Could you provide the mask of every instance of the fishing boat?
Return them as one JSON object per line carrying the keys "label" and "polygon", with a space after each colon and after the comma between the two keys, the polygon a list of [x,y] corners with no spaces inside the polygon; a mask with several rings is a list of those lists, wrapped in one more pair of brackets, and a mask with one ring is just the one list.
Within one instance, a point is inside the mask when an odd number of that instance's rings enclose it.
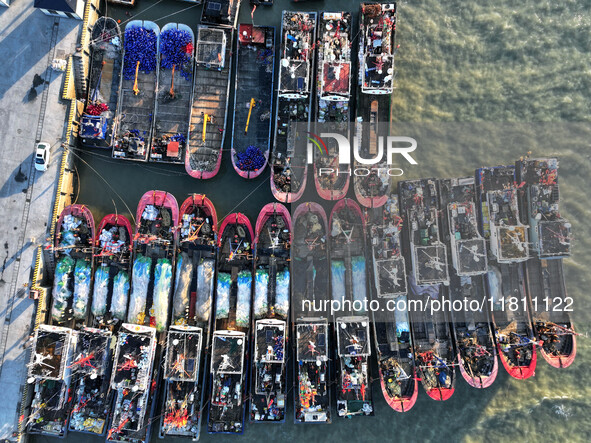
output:
{"label": "fishing boat", "polygon": [[222,150],[225,138],[229,99],[233,30],[218,27],[201,25],[197,29],[197,38],[195,54],[195,63],[188,142],[188,146],[185,157],[185,169],[190,176],[201,179],[208,179],[214,177],[219,171],[222,158]]}
{"label": "fishing boat", "polygon": [[307,137],[302,133],[310,131],[310,122],[313,117],[312,102],[312,89],[314,82],[314,49],[316,38],[316,26],[317,16],[315,12],[303,12],[283,11],[282,16],[280,60],[278,79],[278,89],[273,150],[272,154],[270,183],[272,192],[276,199],[284,203],[296,202],[301,197],[305,189],[307,174]]}
{"label": "fishing boat", "polygon": [[[342,309],[334,312],[337,362],[336,372],[337,382],[337,412],[340,417],[351,417],[357,415],[374,415],[369,367],[371,354],[370,325],[367,309],[369,298],[367,283],[366,254],[366,231],[365,220],[357,203],[349,199],[342,199],[334,206],[330,216],[329,226],[330,230],[330,254],[332,301],[341,303]],[[347,302],[350,307],[345,309]]]}
{"label": "fishing boat", "polygon": [[172,325],[167,336],[165,356],[164,390],[159,437],[183,437],[195,440],[199,438],[206,381],[205,376],[208,359],[206,349],[210,337],[216,253],[217,249],[217,217],[215,209],[211,201],[203,195],[193,194],[184,201],[180,208],[179,240],[179,250],[172,313]]}
{"label": "fishing boat", "polygon": [[193,81],[193,56],[195,40],[194,33],[187,25],[176,23],[168,23],[161,30],[159,42],[159,49],[160,59],[158,73],[158,85],[154,115],[155,120],[149,161],[180,164],[184,163],[191,108],[191,97]]}
{"label": "fishing boat", "polygon": [[238,16],[241,0],[204,0],[201,17],[201,23],[206,24],[232,28],[236,28]]}
{"label": "fishing boat", "polygon": [[290,270],[289,266],[292,228],[290,215],[286,207],[278,203],[269,203],[263,207],[257,219],[255,231],[255,282],[252,325],[253,331],[253,355],[251,379],[250,421],[255,422],[285,422],[287,390],[286,370],[287,366],[287,344],[289,328],[290,280]]}
{"label": "fishing boat", "polygon": [[275,28],[266,26],[254,26],[250,24],[241,24],[239,28],[236,51],[236,71],[233,126],[232,131],[232,163],[237,173],[244,178],[254,178],[259,176],[265,168],[268,161],[270,147],[272,119],[274,63],[275,57]]}
{"label": "fishing boat", "polygon": [[95,226],[91,211],[84,205],[75,204],[65,207],[62,211],[57,221],[55,230],[54,251],[56,261],[50,320],[51,324],[62,326],[68,325],[70,326],[87,324],[92,287],[93,253]]}
{"label": "fishing boat", "polygon": [[[355,138],[361,158],[368,159],[375,158],[378,154],[378,136],[389,136],[390,103],[394,82],[394,61],[396,50],[395,38],[396,32],[396,3],[371,3],[361,3],[358,59],[359,63],[358,76],[356,133]],[[353,179],[356,198],[362,206],[373,208],[383,206],[388,200],[389,179],[387,159],[384,155],[383,160],[372,166],[367,175],[355,175]],[[355,167],[364,166],[356,161]]]}
{"label": "fishing boat", "polygon": [[234,213],[227,216],[222,223],[218,243],[217,281],[215,307],[215,321],[211,347],[210,385],[211,390],[208,419],[208,432],[239,434],[243,433],[247,397],[248,351],[250,328],[250,316],[252,300],[253,239],[254,235],[249,219],[244,214]]}
{"label": "fishing boat", "polygon": [[82,145],[91,148],[111,148],[113,139],[113,126],[117,102],[119,82],[122,66],[122,45],[120,28],[115,20],[109,17],[99,17],[93,26],[91,33],[91,39],[89,47],[90,53],[90,63],[85,110],[80,120],[80,126],[79,137]]}
{"label": "fishing boat", "polygon": [[160,29],[154,22],[142,20],[132,20],[125,26],[123,61],[123,69],[119,89],[117,111],[114,127],[114,135],[112,155],[115,158],[139,161],[147,161],[151,146],[153,130],[153,120],[158,83],[159,45]]}
{"label": "fishing boat", "polygon": [[488,297],[493,321],[498,352],[503,365],[512,378],[525,379],[534,375],[537,360],[536,347],[530,313],[522,300],[526,300],[524,262],[529,255],[527,227],[520,223],[519,211],[515,186],[515,167],[501,167],[483,168],[476,170],[480,222],[479,226],[480,232],[489,245],[489,270],[486,276]]}
{"label": "fishing boat", "polygon": [[[348,12],[322,12],[319,20],[320,46],[316,52],[318,73],[316,105],[316,113],[318,129],[313,132],[336,133],[349,139],[351,115],[351,90],[352,64],[351,49],[352,15]],[[314,179],[317,192],[320,197],[327,200],[338,200],[345,196],[349,187],[350,176],[347,172],[349,165],[339,162],[338,142],[334,137],[324,139],[324,151],[320,149],[313,150],[314,154]]]}
{"label": "fishing boat", "polygon": [[[331,385],[330,381],[331,369],[330,359],[328,312],[319,307],[323,301],[328,301],[329,293],[329,264],[327,239],[328,223],[325,211],[318,203],[308,202],[299,204],[294,213],[293,222],[294,233],[292,240],[292,275],[297,276],[292,282],[293,294],[291,311],[293,320],[296,354],[296,363],[294,367],[297,393],[294,397],[295,423],[331,423]],[[311,303],[306,308],[305,303]]]}
{"label": "fishing boat", "polygon": [[[576,355],[576,333],[568,312],[573,300],[567,296],[563,267],[563,259],[571,255],[571,223],[562,217],[559,211],[558,158],[526,159],[516,162],[516,170],[522,222],[529,224],[529,232],[532,248],[535,255],[526,262],[527,291],[536,339],[542,342],[540,350],[543,357],[552,367],[565,368],[572,364]],[[559,305],[562,309],[553,309]]]}
{"label": "fishing boat", "polygon": [[153,376],[155,372],[155,357],[157,346],[156,330],[150,327],[133,324],[124,323],[119,330],[116,346],[112,373],[110,381],[111,387],[115,392],[115,400],[110,427],[107,434],[107,441],[114,442],[141,443],[147,443],[150,437],[151,421],[155,403],[157,376]]}
{"label": "fishing boat", "polygon": [[93,320],[92,324],[96,327],[107,327],[113,329],[120,325],[126,318],[129,295],[131,271],[132,231],[132,225],[126,217],[119,214],[109,214],[102,219],[96,232],[95,245],[95,269],[91,313]]}
{"label": "fishing boat", "polygon": [[76,431],[96,435],[104,435],[107,429],[113,397],[113,392],[110,388],[110,374],[112,338],[112,333],[107,330],[84,328],[78,332],[77,343],[70,368],[73,376],[77,380],[73,395],[72,410],[70,414],[69,431]]}
{"label": "fishing boat", "polygon": [[145,193],[138,204],[136,215],[136,232],[134,237],[133,264],[130,300],[127,318],[127,322],[140,325],[148,325],[156,328],[157,332],[162,333],[167,330],[175,259],[176,245],[178,234],[179,209],[176,199],[168,192],[152,190]]}
{"label": "fishing boat", "polygon": [[[442,301],[445,297],[445,285],[449,283],[449,278],[446,246],[441,242],[438,212],[439,199],[435,180],[431,179],[402,181],[398,183],[400,211],[403,217],[403,249],[406,261],[411,263],[411,271],[409,275],[409,300],[421,306],[428,306],[431,299]],[[424,389],[432,399],[440,401],[448,400],[453,394],[456,380],[455,367],[457,363],[453,345],[453,333],[450,328],[448,314],[444,309],[434,309],[432,314],[426,309],[410,309],[411,332],[414,349],[415,364]]]}
{"label": "fishing boat", "polygon": [[[407,303],[406,263],[402,253],[401,241],[402,219],[399,215],[398,194],[390,193],[387,203],[381,207],[369,211],[369,231],[373,262],[372,297],[377,303],[377,309],[372,309],[373,315],[374,338],[376,347],[381,389],[385,400],[391,408],[398,412],[407,412],[415,405],[418,394],[418,382],[413,354],[413,347]],[[389,305],[394,303],[397,308],[393,311]]]}
{"label": "fishing boat", "polygon": [[452,264],[450,275],[449,293],[451,302],[463,305],[464,309],[450,311],[450,317],[455,339],[460,371],[463,377],[471,387],[482,388],[489,387],[495,381],[498,371],[497,352],[494,339],[494,329],[490,318],[489,305],[486,301],[485,276],[488,270],[487,250],[485,241],[478,231],[478,215],[476,209],[476,193],[474,177],[438,180],[441,214],[441,223]]}
{"label": "fishing boat", "polygon": [[76,343],[76,334],[70,329],[57,326],[41,325],[36,330],[31,355],[31,359],[28,365],[28,377],[27,381],[32,387],[32,397],[26,424],[26,431],[30,434],[38,434],[56,437],[65,437],[67,433],[67,424],[71,403],[70,394],[71,372],[70,363]]}

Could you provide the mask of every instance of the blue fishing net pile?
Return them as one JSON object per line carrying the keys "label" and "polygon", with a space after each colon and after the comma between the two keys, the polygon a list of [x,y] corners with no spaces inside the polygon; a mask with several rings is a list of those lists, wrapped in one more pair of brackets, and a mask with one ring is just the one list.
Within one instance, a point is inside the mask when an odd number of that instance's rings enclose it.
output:
{"label": "blue fishing net pile", "polygon": [[157,37],[154,31],[141,27],[133,27],[125,30],[125,34],[124,45],[125,49],[124,72],[124,78],[127,80],[133,80],[135,77],[135,73],[137,62],[140,61],[140,70],[147,73],[155,71],[157,62]]}
{"label": "blue fishing net pile", "polygon": [[186,138],[183,134],[179,133],[177,133],[169,138],[170,141],[175,141],[180,143],[178,144],[183,144],[186,142]]}
{"label": "blue fishing net pile", "polygon": [[180,71],[182,76],[187,80],[191,79],[190,61],[192,57],[193,53],[192,37],[187,31],[176,29],[170,29],[161,33],[160,40],[160,52],[162,56],[161,63],[161,68],[168,69],[172,69],[173,65]]}
{"label": "blue fishing net pile", "polygon": [[263,153],[260,149],[255,146],[251,145],[244,151],[236,154],[237,160],[236,164],[240,170],[245,171],[256,171],[264,167],[266,161],[265,157]]}

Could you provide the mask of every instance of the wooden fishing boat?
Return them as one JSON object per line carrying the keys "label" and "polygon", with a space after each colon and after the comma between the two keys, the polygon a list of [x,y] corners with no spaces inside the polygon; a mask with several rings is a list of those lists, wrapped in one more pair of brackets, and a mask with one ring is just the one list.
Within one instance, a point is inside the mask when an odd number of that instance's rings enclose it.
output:
{"label": "wooden fishing boat", "polygon": [[[292,313],[296,354],[296,363],[294,367],[297,393],[294,397],[295,423],[331,423],[331,404],[332,392],[330,380],[331,369],[329,313],[319,308],[322,302],[329,300],[329,280],[328,221],[324,209],[318,203],[308,202],[299,204],[294,213],[292,248],[292,275],[298,276],[293,281]],[[313,306],[304,306],[307,301]]]}
{"label": "wooden fishing boat", "polygon": [[232,151],[231,155],[233,167],[242,178],[256,178],[262,173],[266,166],[269,156],[271,137],[274,78],[275,43],[275,28],[266,26],[254,26],[250,24],[241,24],[239,28],[236,50],[236,72],[232,137]]}
{"label": "wooden fishing boat", "polygon": [[255,237],[249,220],[244,214],[234,213],[227,216],[222,223],[218,243],[217,283],[216,292],[214,329],[211,346],[210,389],[211,389],[208,419],[208,433],[219,433],[241,434],[244,430],[244,416],[246,411],[248,363],[251,307],[252,303],[252,276],[253,262],[252,243]]}
{"label": "wooden fishing boat", "polygon": [[[407,301],[406,263],[402,253],[401,237],[402,219],[399,215],[398,202],[398,195],[391,192],[385,205],[368,211],[369,217],[369,238],[371,243],[373,264],[372,299],[377,302],[377,309],[372,309],[374,334],[382,394],[390,407],[398,412],[407,412],[413,407],[418,396],[418,380],[412,351],[413,347]],[[389,304],[396,303],[394,313]]]}
{"label": "wooden fishing boat", "polygon": [[77,204],[64,207],[56,223],[54,245],[54,253],[56,261],[50,319],[51,324],[65,326],[86,325],[89,318],[92,290],[93,262],[93,253],[95,229],[94,219],[90,210],[84,205]]}
{"label": "wooden fishing boat", "polygon": [[194,59],[193,55],[195,40],[194,33],[187,25],[176,23],[168,23],[161,30],[159,41],[160,63],[158,73],[158,87],[154,115],[154,126],[149,161],[180,164],[184,163],[189,127],[189,120],[191,109],[191,96],[193,81]]}
{"label": "wooden fishing boat", "polygon": [[488,298],[492,304],[491,311],[498,351],[502,364],[511,376],[518,379],[525,379],[534,375],[537,361],[536,348],[530,312],[520,303],[508,305],[513,298],[520,300],[526,297],[524,268],[523,263],[529,256],[527,229],[520,223],[516,189],[514,167],[481,168],[476,171],[480,220],[479,225],[480,233],[488,242],[490,254],[489,259],[489,270],[486,277]]}
{"label": "wooden fishing boat", "polygon": [[211,26],[200,25],[197,29],[197,39],[195,53],[195,70],[192,97],[192,104],[189,129],[188,146],[185,157],[185,169],[190,176],[201,179],[208,179],[214,177],[219,171],[222,158],[222,150],[225,138],[229,99],[230,75],[231,77],[233,30]]}
{"label": "wooden fishing boat", "polygon": [[158,83],[159,49],[159,41],[160,29],[154,22],[143,20],[132,20],[125,26],[123,65],[118,97],[117,113],[115,118],[112,157],[116,158],[139,161],[147,161],[151,146],[153,130],[154,113]]}
{"label": "wooden fishing boat", "polygon": [[209,362],[207,348],[211,333],[211,329],[215,267],[217,248],[217,217],[215,209],[211,201],[203,195],[193,194],[184,201],[180,208],[179,235],[179,245],[175,286],[172,311],[172,324],[166,340],[163,398],[159,436],[164,437],[183,437],[195,440],[199,438],[206,382],[206,369]]}
{"label": "wooden fishing boat", "polygon": [[[352,15],[348,12],[322,12],[319,21],[320,46],[316,52],[317,58],[318,77],[316,92],[316,108],[317,128],[313,132],[336,133],[348,139],[350,135],[351,111],[351,79],[353,75],[351,45],[352,47]],[[349,187],[350,177],[347,171],[350,165],[339,163],[338,141],[332,137],[322,139],[324,151],[320,149],[314,149],[314,178],[316,190],[321,198],[328,200],[338,200],[345,196]]]}
{"label": "wooden fishing boat", "polygon": [[313,117],[312,102],[312,89],[314,81],[314,49],[316,37],[316,24],[317,16],[315,12],[303,12],[283,11],[282,16],[280,60],[278,79],[278,91],[273,150],[270,164],[271,168],[270,184],[272,192],[276,199],[284,203],[296,202],[301,197],[305,189],[307,176],[307,137],[303,134],[310,131],[310,122]]}
{"label": "wooden fishing boat", "polygon": [[[558,181],[558,160],[554,158],[527,159],[516,162],[516,177],[519,184],[518,193],[521,206],[520,211],[522,222],[528,225],[532,248],[537,255],[526,261],[527,293],[536,339],[542,342],[540,349],[542,356],[552,367],[565,368],[573,364],[576,354],[576,333],[568,311],[573,299],[567,295],[563,266],[563,259],[571,255],[571,223],[562,217],[559,211],[560,195]],[[554,309],[559,306],[567,309]]]}
{"label": "wooden fishing boat", "polygon": [[[359,69],[356,106],[357,114],[355,135],[361,158],[368,159],[375,158],[378,153],[378,137],[389,135],[390,109],[390,102],[394,81],[394,60],[396,49],[395,39],[396,33],[396,2],[380,3],[361,3],[360,11],[359,54],[358,52]],[[383,160],[374,165],[368,175],[355,175],[353,179],[356,198],[362,206],[372,208],[382,206],[387,202],[390,177],[386,172],[390,169],[385,154]],[[355,161],[355,167],[364,166]]]}
{"label": "wooden fishing boat", "polygon": [[92,28],[90,46],[90,63],[85,110],[80,120],[79,138],[83,146],[91,148],[111,148],[113,140],[113,129],[122,65],[122,42],[120,28],[116,21],[109,17],[99,17]]}
{"label": "wooden fishing boat", "polygon": [[497,351],[494,338],[494,329],[490,317],[489,304],[481,305],[486,296],[485,287],[485,276],[488,270],[487,250],[485,241],[478,231],[478,215],[476,209],[476,193],[474,177],[438,180],[441,216],[441,223],[451,260],[449,293],[451,302],[463,304],[467,308],[450,312],[451,322],[461,374],[469,385],[476,388],[490,387],[496,378],[498,371]]}
{"label": "wooden fishing boat", "polygon": [[[412,265],[408,281],[410,288],[409,298],[422,306],[428,306],[430,299],[443,300],[446,295],[445,285],[449,282],[449,276],[446,246],[441,242],[438,214],[439,199],[435,179],[423,179],[399,182],[400,212],[403,218],[403,249],[406,261]],[[437,309],[432,314],[424,309],[410,309],[411,330],[416,367],[424,389],[432,399],[442,401],[447,400],[453,395],[455,387],[457,358],[453,348],[453,333],[450,328],[448,314],[445,310]]]}
{"label": "wooden fishing boat", "polygon": [[284,422],[286,413],[287,385],[286,368],[287,370],[290,293],[290,270],[289,266],[292,228],[290,214],[286,207],[278,203],[269,203],[262,208],[256,223],[254,293],[252,327],[253,335],[252,339],[253,359],[251,367],[251,385],[250,420],[254,422]]}
{"label": "wooden fishing boat", "polygon": [[[341,199],[334,207],[330,216],[330,252],[332,301],[341,302],[342,309],[333,313],[335,320],[336,351],[337,365],[336,369],[337,385],[337,414],[342,417],[351,417],[357,415],[373,415],[374,411],[369,366],[371,354],[370,321],[366,303],[369,301],[366,260],[366,231],[365,220],[357,203],[349,199]],[[344,308],[346,301],[350,303],[350,308]]]}

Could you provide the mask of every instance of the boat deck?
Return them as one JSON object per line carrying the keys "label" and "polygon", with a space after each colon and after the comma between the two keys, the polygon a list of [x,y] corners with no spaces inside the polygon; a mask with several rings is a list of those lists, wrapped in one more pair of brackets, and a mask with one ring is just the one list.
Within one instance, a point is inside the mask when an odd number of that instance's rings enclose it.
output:
{"label": "boat deck", "polygon": [[[204,172],[214,172],[218,167],[225,137],[228,106],[231,65],[231,46],[233,35],[231,31],[218,29],[214,30],[199,28],[199,37],[196,50],[199,51],[200,39],[206,38],[204,34],[210,31],[219,33],[223,32],[225,36],[225,55],[218,54],[219,58],[224,58],[225,64],[217,69],[215,65],[208,67],[207,63],[197,58],[194,77],[193,100],[191,111],[188,145],[188,165],[190,170]],[[210,121],[205,122],[206,114]]]}

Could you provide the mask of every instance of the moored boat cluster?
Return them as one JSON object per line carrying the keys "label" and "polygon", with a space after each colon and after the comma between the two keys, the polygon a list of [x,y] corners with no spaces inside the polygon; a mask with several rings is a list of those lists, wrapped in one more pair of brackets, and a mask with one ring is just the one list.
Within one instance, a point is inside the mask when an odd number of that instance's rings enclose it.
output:
{"label": "moored boat cluster", "polygon": [[[209,9],[197,31],[173,22],[160,29],[152,22],[130,21],[125,30],[116,124],[96,97],[88,96],[86,144],[93,147],[101,136],[117,158],[183,163],[191,177],[211,179],[220,169],[227,119],[232,58],[243,68],[236,73],[231,163],[244,179],[259,176],[269,162],[271,190],[278,201],[263,206],[254,225],[243,213],[232,213],[219,222],[213,202],[203,194],[192,194],[180,205],[169,192],[153,190],[144,193],[132,217],[109,213],[96,228],[91,209],[83,205],[66,206],[58,220],[51,252],[55,259],[54,282],[47,321],[36,330],[28,377],[32,388],[26,423],[27,432],[62,437],[70,430],[104,436],[109,442],[147,442],[155,425],[159,435],[198,439],[204,416],[209,433],[242,433],[249,422],[285,422],[289,401],[293,401],[296,423],[330,423],[334,414],[343,417],[374,414],[374,387],[378,385],[387,404],[398,413],[414,407],[421,383],[427,396],[440,402],[452,398],[459,374],[474,389],[493,385],[500,363],[514,379],[534,376],[538,352],[554,367],[569,367],[576,356],[576,333],[567,312],[553,310],[547,299],[568,302],[561,261],[570,255],[570,224],[560,216],[557,159],[521,159],[513,166],[479,168],[471,178],[404,180],[396,186],[376,174],[351,180],[357,202],[347,197],[350,177],[336,172],[313,180],[320,199],[295,205],[291,213],[283,204],[300,200],[307,182],[307,144],[297,139],[303,127],[318,150],[313,156],[314,168],[338,168],[338,149],[311,133],[314,116],[349,137],[353,114],[363,158],[374,155],[375,142],[390,120],[389,96],[392,92],[395,46],[396,4],[364,3],[361,8],[357,83],[351,44],[354,31],[350,12],[282,12],[278,94],[274,105],[275,29],[247,24],[234,29],[239,2],[230,1],[227,16],[217,21]],[[113,38],[99,49],[117,60],[122,51]],[[101,70],[95,69],[94,92],[101,90]],[[286,375],[290,358],[295,376]]]}

